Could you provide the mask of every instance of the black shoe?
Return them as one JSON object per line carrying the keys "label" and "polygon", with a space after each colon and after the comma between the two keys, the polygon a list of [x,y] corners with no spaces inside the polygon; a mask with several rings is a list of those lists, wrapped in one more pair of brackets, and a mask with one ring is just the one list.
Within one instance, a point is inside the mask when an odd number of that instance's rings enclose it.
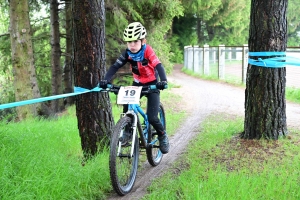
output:
{"label": "black shoe", "polygon": [[163,154],[167,154],[169,151],[169,141],[166,133],[162,134],[164,135],[158,136],[159,143],[160,147],[159,145],[160,150]]}

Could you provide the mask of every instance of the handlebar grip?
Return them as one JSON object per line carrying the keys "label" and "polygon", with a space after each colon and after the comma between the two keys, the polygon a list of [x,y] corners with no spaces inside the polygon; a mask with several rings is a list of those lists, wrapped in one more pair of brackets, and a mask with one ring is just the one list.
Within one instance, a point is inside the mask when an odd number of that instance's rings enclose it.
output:
{"label": "handlebar grip", "polygon": [[157,89],[156,85],[150,85],[150,89],[154,90]]}
{"label": "handlebar grip", "polygon": [[[150,85],[150,89],[154,90],[157,89],[156,85]],[[164,89],[167,89],[168,87],[167,83],[165,86],[164,84]]]}
{"label": "handlebar grip", "polygon": [[114,86],[111,84],[107,84],[107,88],[112,88]]}

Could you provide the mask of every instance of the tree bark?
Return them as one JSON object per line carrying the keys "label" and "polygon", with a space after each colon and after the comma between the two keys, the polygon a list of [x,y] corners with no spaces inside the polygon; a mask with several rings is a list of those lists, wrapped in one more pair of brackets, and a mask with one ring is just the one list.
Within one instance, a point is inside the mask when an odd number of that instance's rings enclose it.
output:
{"label": "tree bark", "polygon": [[198,44],[200,44],[204,41],[202,27],[202,19],[198,14],[197,16],[197,34],[198,42],[197,40]]}
{"label": "tree bark", "polygon": [[[83,88],[90,89],[96,87],[102,77],[103,78],[106,70],[105,67],[105,13],[104,0],[73,0],[73,52],[73,63],[75,75],[75,85]],[[108,141],[108,136],[114,122],[112,114],[111,104],[107,93],[92,92],[77,96],[76,103],[76,111],[78,122],[78,126],[81,139],[81,144],[85,157],[95,155],[101,146]]]}
{"label": "tree bark", "polygon": [[[14,85],[16,101],[27,100],[40,97],[40,92],[38,86],[34,64],[33,49],[30,23],[29,16],[29,11],[28,0],[10,0],[10,33],[12,56],[12,61],[14,80]],[[32,117],[37,116],[41,111],[41,104],[32,104],[30,105],[17,107],[17,111],[19,120],[21,120]]]}
{"label": "tree bark", "polygon": [[[248,64],[245,97],[245,114],[244,131],[241,136],[247,139],[258,139],[262,138],[271,139],[276,139],[287,134],[286,113],[285,88],[286,86],[286,68],[261,67]],[[252,0],[250,22],[249,47],[249,52],[282,52],[286,51],[287,37],[287,17],[286,19],[287,0]],[[252,59],[258,59],[258,57],[252,57]]]}
{"label": "tree bark", "polygon": [[[69,93],[73,92],[73,80],[72,78],[73,72],[71,64],[72,46],[72,21],[72,11],[71,2],[67,1],[65,1],[65,5],[66,29],[66,42],[65,61],[63,73],[64,91],[64,93]],[[68,97],[66,100],[67,105],[73,105],[75,100],[75,98],[73,97]]]}
{"label": "tree bark", "polygon": [[[63,92],[62,81],[62,77],[61,56],[60,38],[59,23],[59,12],[58,7],[59,5],[58,0],[51,0],[50,3],[50,7],[51,39],[51,65],[52,73],[52,94],[55,95],[62,94]],[[56,113],[64,109],[63,99],[59,99],[57,100],[53,100],[51,103],[52,112]]]}

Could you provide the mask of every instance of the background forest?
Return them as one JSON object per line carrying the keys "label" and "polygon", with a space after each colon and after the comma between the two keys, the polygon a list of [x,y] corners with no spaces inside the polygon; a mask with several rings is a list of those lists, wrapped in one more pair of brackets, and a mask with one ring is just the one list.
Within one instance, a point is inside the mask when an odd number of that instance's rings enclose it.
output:
{"label": "background forest", "polygon": [[[110,0],[105,2],[106,19],[105,28],[105,38],[106,66],[109,67],[119,55],[121,50],[125,49],[125,44],[122,40],[122,33],[127,24],[133,21],[139,21],[144,24],[148,31],[147,41],[155,50],[169,73],[172,69],[173,63],[183,63],[183,50],[185,45],[197,45],[201,46],[205,44],[212,46],[223,44],[227,46],[239,46],[248,43],[250,17],[250,0],[230,0],[226,1],[218,0],[209,1],[193,0],[133,0],[129,1],[119,0]],[[73,18],[71,0],[52,1],[38,0],[28,0],[35,69],[39,89],[42,96],[56,95],[58,90],[62,93],[73,92],[73,71],[71,67],[72,57],[72,22]],[[0,104],[15,102],[15,92],[13,82],[12,54],[10,21],[11,17],[8,0],[0,0]],[[300,21],[297,12],[300,5],[294,0],[290,0],[288,6],[288,46],[299,46],[300,42],[299,32],[300,28]],[[0,119],[15,114],[14,109],[0,110]],[[53,73],[54,63],[60,68],[61,73]],[[61,85],[61,89],[54,91],[53,84]],[[54,80],[61,80],[56,77],[62,77],[62,83],[58,84]],[[57,112],[64,108],[58,108]]]}

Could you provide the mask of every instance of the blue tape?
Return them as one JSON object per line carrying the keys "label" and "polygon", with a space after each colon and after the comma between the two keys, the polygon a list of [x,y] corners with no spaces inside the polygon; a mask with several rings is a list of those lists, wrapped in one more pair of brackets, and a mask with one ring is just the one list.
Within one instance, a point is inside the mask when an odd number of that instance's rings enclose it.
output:
{"label": "blue tape", "polygon": [[90,92],[98,92],[102,90],[102,88],[99,88],[98,86],[92,89],[91,90],[79,87],[74,87],[74,93],[68,93],[59,95],[55,95],[47,97],[38,98],[34,99],[21,101],[17,102],[9,103],[0,105],[0,110],[14,107],[20,106],[37,103],[47,101],[52,100],[69,97]]}
{"label": "blue tape", "polygon": [[249,52],[249,56],[285,56],[286,54],[286,52]]}
{"label": "blue tape", "polygon": [[287,57],[286,60],[285,64],[287,65],[300,66],[300,58],[292,57]]}
{"label": "blue tape", "polygon": [[258,60],[250,59],[249,57],[248,62],[249,64],[257,66],[273,68],[281,68],[286,66],[286,64],[285,59],[284,61],[282,57],[277,57],[273,58],[265,59],[258,58]]}
{"label": "blue tape", "polygon": [[298,58],[293,57],[289,56],[286,56],[286,52],[249,52],[249,56],[255,56],[259,57],[268,56],[282,56],[280,57],[275,57],[263,59],[262,58],[258,58],[257,60],[249,58],[248,61],[249,64],[256,66],[274,68],[282,68],[287,66],[288,65],[296,66],[300,66],[300,59]]}

